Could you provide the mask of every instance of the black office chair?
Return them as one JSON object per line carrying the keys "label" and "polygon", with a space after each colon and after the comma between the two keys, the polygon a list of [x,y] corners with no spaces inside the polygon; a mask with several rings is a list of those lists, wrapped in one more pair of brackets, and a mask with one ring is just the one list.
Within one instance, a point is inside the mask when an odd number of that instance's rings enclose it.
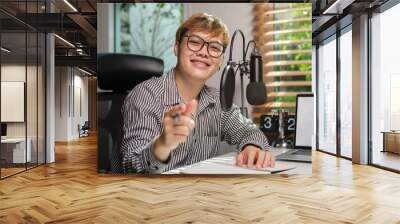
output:
{"label": "black office chair", "polygon": [[127,54],[121,54],[111,53],[109,54],[98,54],[97,64],[98,78],[98,87],[99,87],[97,104],[98,126],[98,172],[105,173],[122,173],[122,159],[120,151],[120,146],[122,138],[122,119],[121,110],[125,97],[134,86],[154,76],[162,76],[164,67],[162,59],[151,57]]}
{"label": "black office chair", "polygon": [[78,126],[79,138],[84,137],[85,137],[89,136],[89,132],[90,128],[89,121],[85,121],[85,122],[81,127],[78,123]]}

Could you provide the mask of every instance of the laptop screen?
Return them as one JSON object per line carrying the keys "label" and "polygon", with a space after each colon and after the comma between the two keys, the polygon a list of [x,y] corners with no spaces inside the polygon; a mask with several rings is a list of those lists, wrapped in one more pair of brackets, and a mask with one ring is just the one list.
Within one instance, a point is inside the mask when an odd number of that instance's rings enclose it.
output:
{"label": "laptop screen", "polygon": [[311,149],[312,145],[312,137],[314,130],[314,99],[313,94],[298,94],[296,102],[296,118],[295,141],[295,148],[302,149]]}

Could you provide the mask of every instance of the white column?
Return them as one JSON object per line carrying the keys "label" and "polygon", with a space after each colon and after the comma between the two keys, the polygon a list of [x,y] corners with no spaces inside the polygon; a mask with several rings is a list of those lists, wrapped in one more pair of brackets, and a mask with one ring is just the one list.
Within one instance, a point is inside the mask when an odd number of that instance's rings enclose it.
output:
{"label": "white column", "polygon": [[47,47],[46,58],[47,63],[46,72],[46,147],[46,163],[51,163],[55,161],[55,147],[54,143],[55,129],[55,53],[54,34],[47,34],[46,39],[46,49]]}
{"label": "white column", "polygon": [[314,119],[313,117],[314,123],[312,139],[312,150],[316,150],[316,129],[317,125],[318,125],[316,121],[317,113],[317,106],[316,108],[317,103],[316,99],[317,99],[316,95],[317,89],[318,87],[316,82],[317,78],[316,76],[318,75],[316,73],[317,69],[317,60],[316,62],[317,56],[317,50],[316,45],[312,45],[312,92],[314,95],[313,112],[314,110]]}
{"label": "white column", "polygon": [[352,93],[353,97],[352,106],[352,148],[353,146],[352,155],[353,163],[364,164],[368,164],[368,38],[368,15],[363,15],[353,20],[352,29],[352,53],[353,51],[352,60],[353,64],[352,69],[353,77],[352,82]]}

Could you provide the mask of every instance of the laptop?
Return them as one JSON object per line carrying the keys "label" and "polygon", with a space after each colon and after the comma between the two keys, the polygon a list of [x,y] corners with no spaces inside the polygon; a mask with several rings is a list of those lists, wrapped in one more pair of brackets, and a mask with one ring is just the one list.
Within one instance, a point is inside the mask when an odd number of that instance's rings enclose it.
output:
{"label": "laptop", "polygon": [[311,163],[312,149],[312,137],[314,130],[314,101],[313,94],[299,94],[296,98],[296,125],[295,134],[294,149],[289,150],[282,154],[276,156],[276,160],[289,161],[304,162]]}

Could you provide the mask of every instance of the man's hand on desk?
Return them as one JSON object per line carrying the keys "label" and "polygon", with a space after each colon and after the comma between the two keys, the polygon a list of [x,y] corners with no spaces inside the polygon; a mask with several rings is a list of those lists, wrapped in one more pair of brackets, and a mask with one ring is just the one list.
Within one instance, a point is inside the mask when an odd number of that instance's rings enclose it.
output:
{"label": "man's hand on desk", "polygon": [[268,151],[262,150],[259,148],[253,145],[247,145],[242,151],[242,152],[237,155],[236,160],[236,165],[239,166],[244,166],[252,168],[256,168],[259,169],[269,167],[274,167],[275,165],[275,159],[273,155]]}

